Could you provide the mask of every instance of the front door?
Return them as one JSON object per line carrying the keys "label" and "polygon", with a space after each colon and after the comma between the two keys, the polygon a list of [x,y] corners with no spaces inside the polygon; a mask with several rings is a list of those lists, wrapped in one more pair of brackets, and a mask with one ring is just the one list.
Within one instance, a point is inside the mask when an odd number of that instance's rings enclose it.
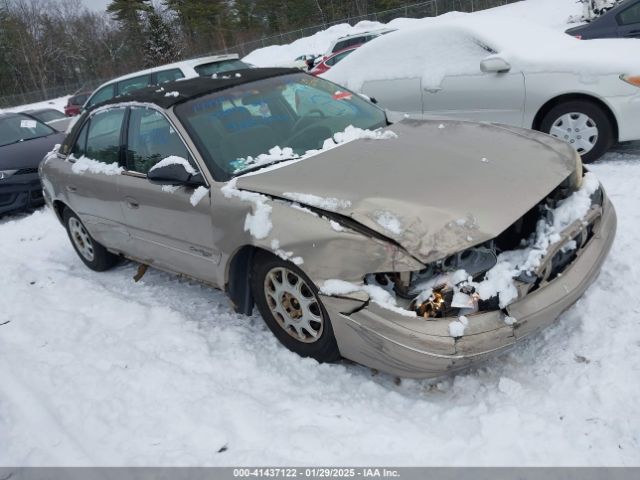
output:
{"label": "front door", "polygon": [[210,194],[193,188],[155,185],[148,181],[147,172],[160,161],[171,156],[187,159],[196,168],[185,145],[166,117],[158,111],[150,108],[131,108],[127,136],[126,169],[119,182],[119,194],[126,225],[132,238],[131,255],[145,263],[214,283],[221,256],[215,246],[211,217],[212,208]]}

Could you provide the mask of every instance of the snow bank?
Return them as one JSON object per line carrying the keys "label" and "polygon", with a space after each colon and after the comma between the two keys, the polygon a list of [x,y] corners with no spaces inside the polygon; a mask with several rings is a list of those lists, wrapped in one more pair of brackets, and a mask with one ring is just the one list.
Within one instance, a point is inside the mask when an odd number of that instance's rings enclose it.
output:
{"label": "snow bank", "polygon": [[92,159],[82,155],[80,158],[76,159],[72,166],[72,172],[76,174],[83,174],[87,172],[95,174],[114,175],[120,174],[125,170],[116,162],[109,164]]}

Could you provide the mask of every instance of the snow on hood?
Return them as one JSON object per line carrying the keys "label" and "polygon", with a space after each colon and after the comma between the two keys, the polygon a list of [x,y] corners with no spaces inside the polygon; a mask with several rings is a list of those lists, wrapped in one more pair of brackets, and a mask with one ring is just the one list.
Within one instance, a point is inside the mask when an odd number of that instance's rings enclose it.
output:
{"label": "snow on hood", "polygon": [[495,53],[509,62],[513,71],[523,71],[529,73],[551,72],[577,74],[584,83],[590,83],[593,75],[612,74],[637,74],[639,69],[637,59],[640,55],[640,42],[634,39],[607,39],[580,41],[562,32],[515,18],[497,17],[486,15],[458,14],[424,19],[413,22],[397,32],[383,36],[361,47],[322,76],[359,92],[365,81],[421,77],[424,87],[438,87],[445,75],[463,75],[480,74],[480,61]]}
{"label": "snow on hood", "polygon": [[569,176],[575,170],[575,154],[571,148],[546,136],[523,130],[486,124],[458,121],[444,121],[446,128],[438,128],[443,122],[405,120],[390,127],[399,137],[392,141],[356,140],[287,166],[237,178],[236,188],[287,199],[286,193],[294,191],[298,202],[305,204],[304,198],[335,198],[343,202],[327,202],[326,209],[347,216],[397,242],[423,262],[430,262],[494,238],[511,225]]}

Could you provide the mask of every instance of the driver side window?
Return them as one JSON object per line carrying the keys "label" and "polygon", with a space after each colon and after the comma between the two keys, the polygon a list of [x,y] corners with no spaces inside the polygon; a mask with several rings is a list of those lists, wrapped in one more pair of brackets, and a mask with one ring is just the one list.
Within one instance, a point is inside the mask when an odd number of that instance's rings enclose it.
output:
{"label": "driver side window", "polygon": [[186,159],[192,163],[188,150],[177,133],[166,118],[159,112],[153,109],[137,108],[132,108],[129,122],[127,156],[127,170],[145,174],[158,162],[170,156],[176,156]]}

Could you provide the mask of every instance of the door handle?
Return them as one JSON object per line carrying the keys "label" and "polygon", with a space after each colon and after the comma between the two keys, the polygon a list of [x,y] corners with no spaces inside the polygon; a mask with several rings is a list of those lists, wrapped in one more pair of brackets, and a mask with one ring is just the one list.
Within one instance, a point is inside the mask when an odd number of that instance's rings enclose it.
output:
{"label": "door handle", "polygon": [[437,93],[443,89],[440,87],[424,87],[423,90],[428,93],[434,94]]}
{"label": "door handle", "polygon": [[138,209],[140,205],[139,206],[139,202],[135,199],[131,197],[126,197],[125,200],[125,202],[128,208],[133,209]]}
{"label": "door handle", "polygon": [[71,193],[73,193],[77,192],[77,187],[72,185],[67,185],[66,188],[67,191]]}

